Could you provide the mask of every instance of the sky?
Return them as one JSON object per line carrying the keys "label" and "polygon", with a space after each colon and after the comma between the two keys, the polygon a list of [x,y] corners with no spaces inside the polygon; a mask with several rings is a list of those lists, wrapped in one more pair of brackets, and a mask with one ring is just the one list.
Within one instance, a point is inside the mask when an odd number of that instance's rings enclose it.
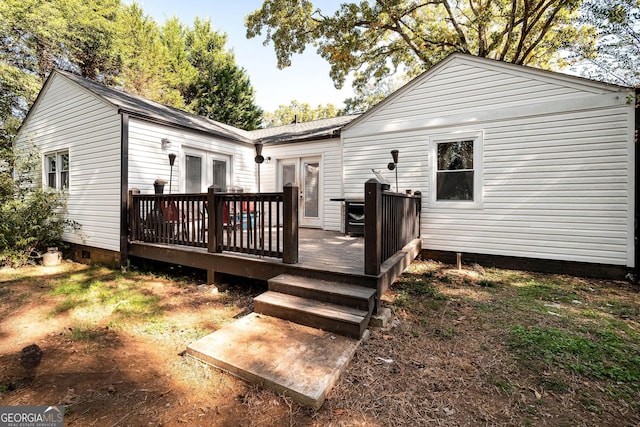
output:
{"label": "sky", "polygon": [[[263,5],[261,0],[136,0],[146,14],[152,16],[160,26],[166,19],[176,15],[184,25],[191,25],[195,17],[210,18],[213,28],[228,35],[227,47],[234,51],[237,64],[247,70],[256,95],[256,102],[265,112],[272,112],[281,104],[287,105],[293,100],[307,103],[314,108],[321,104],[331,103],[339,107],[344,107],[343,100],[354,95],[348,82],[342,90],[336,90],[329,75],[330,65],[318,55],[314,47],[308,47],[304,54],[292,57],[292,66],[282,70],[278,69],[273,45],[263,46],[263,36],[248,40],[245,35],[244,17]],[[338,0],[317,0],[312,3],[326,13],[330,13],[336,10],[342,1]]]}

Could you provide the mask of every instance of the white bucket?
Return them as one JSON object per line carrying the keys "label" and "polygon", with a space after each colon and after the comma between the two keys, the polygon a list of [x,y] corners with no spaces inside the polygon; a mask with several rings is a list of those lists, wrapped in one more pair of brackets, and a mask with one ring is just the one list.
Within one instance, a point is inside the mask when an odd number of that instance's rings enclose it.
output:
{"label": "white bucket", "polygon": [[60,264],[62,260],[62,255],[60,251],[59,252],[57,247],[48,248],[48,251],[43,255],[42,260],[42,266],[55,266]]}

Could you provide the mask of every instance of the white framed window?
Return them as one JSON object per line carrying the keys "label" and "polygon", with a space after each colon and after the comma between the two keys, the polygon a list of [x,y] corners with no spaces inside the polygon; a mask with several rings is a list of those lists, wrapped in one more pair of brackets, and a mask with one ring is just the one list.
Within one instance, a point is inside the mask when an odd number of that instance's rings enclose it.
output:
{"label": "white framed window", "polygon": [[65,190],[69,188],[70,157],[68,151],[62,151],[58,152],[45,154],[44,159],[44,170],[46,179],[45,186],[52,189],[61,190]]}
{"label": "white framed window", "polygon": [[436,207],[476,208],[482,207],[482,164],[483,138],[481,132],[464,133],[438,136],[431,137],[431,183],[430,200],[432,205]]}
{"label": "white framed window", "polygon": [[224,193],[232,181],[231,166],[231,156],[222,154],[191,149],[184,150],[184,189],[186,193],[199,193],[206,192],[209,186],[214,185],[220,187]]}

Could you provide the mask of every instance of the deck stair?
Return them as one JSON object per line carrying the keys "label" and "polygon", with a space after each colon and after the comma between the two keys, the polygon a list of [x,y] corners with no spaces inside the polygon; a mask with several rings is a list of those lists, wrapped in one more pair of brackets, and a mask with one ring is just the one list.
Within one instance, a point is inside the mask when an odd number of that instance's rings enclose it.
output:
{"label": "deck stair", "polygon": [[360,338],[367,328],[374,306],[375,289],[350,284],[327,281],[286,274],[283,274],[268,280],[269,290],[254,299],[254,312],[278,318],[354,338]]}

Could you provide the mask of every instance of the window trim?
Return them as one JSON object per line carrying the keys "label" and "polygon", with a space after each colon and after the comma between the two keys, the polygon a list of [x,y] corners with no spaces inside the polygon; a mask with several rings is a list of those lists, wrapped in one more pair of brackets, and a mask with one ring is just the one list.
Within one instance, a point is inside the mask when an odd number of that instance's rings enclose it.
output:
{"label": "window trim", "polygon": [[[446,208],[481,209],[483,205],[483,144],[484,136],[482,131],[466,131],[468,132],[453,133],[437,135],[429,137],[429,147],[431,171],[430,172],[430,194],[429,198],[430,206],[434,208]],[[474,177],[473,200],[437,200],[437,186],[438,144],[455,142],[473,140],[473,167]]]}
{"label": "window trim", "polygon": [[[58,191],[65,191],[69,192],[71,183],[70,174],[71,156],[68,148],[64,150],[60,150],[44,153],[42,162],[43,168],[43,174],[42,185],[43,189],[46,189]],[[51,172],[49,170],[49,159],[53,157],[55,158],[56,165],[56,169],[53,173],[55,174],[55,186],[49,186],[49,176]],[[63,163],[62,158],[65,154],[67,157],[67,169],[63,171],[62,167]],[[66,186],[62,186],[62,176],[63,172],[66,172],[67,180]]]}

